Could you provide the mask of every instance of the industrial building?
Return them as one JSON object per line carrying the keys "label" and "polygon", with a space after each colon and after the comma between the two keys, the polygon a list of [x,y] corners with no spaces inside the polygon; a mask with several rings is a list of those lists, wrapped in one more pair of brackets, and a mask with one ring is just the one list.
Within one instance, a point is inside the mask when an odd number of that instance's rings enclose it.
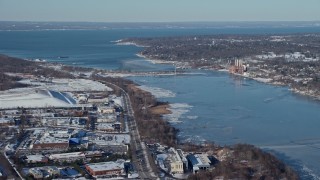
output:
{"label": "industrial building", "polygon": [[55,150],[59,151],[63,151],[68,149],[69,147],[69,142],[70,134],[66,131],[56,130],[58,131],[49,131],[42,130],[38,131],[35,131],[33,135],[36,139],[35,139],[33,144],[30,145],[30,149],[37,150],[42,150],[55,151]]}
{"label": "industrial building", "polygon": [[209,159],[207,154],[191,154],[187,155],[187,157],[188,160],[190,165],[189,169],[192,170],[193,173],[197,173],[200,170],[207,170],[211,167],[210,166],[211,161]]}
{"label": "industrial building", "polygon": [[128,145],[121,143],[114,142],[110,141],[103,141],[99,140],[95,142],[95,145],[96,149],[99,149],[109,153],[122,154],[126,154],[128,151]]}
{"label": "industrial building", "polygon": [[247,66],[243,64],[243,61],[242,60],[238,60],[238,59],[234,61],[234,65],[230,66],[229,71],[230,73],[237,74],[242,74],[247,71]]}
{"label": "industrial building", "polygon": [[85,167],[86,169],[91,175],[96,177],[97,176],[115,175],[122,175],[124,172],[124,160],[119,160],[115,162],[105,162],[86,164]]}
{"label": "industrial building", "polygon": [[29,163],[27,164],[40,163],[46,163],[48,162],[48,158],[40,154],[38,155],[30,155],[26,156],[25,162]]}
{"label": "industrial building", "polygon": [[51,154],[49,157],[50,160],[60,162],[64,162],[64,161],[68,162],[72,162],[78,160],[85,160],[85,158],[86,158],[84,153],[82,152],[72,152],[74,153],[69,153],[55,154]]}
{"label": "industrial building", "polygon": [[90,141],[90,143],[94,145],[96,150],[102,150],[109,153],[124,154],[126,154],[128,151],[128,144],[130,144],[130,135],[126,134],[97,134],[96,136],[91,138]]}

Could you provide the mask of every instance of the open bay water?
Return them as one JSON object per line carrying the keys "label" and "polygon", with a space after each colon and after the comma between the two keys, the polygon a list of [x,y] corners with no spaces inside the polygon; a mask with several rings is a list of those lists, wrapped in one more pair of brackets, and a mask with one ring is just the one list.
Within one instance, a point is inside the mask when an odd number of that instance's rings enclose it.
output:
{"label": "open bay water", "polygon": [[206,141],[213,141],[221,145],[231,145],[237,143],[246,143],[253,144],[266,150],[274,153],[280,158],[298,170],[303,179],[318,179],[320,170],[319,168],[320,158],[319,152],[320,148],[320,136],[319,129],[320,121],[319,102],[294,94],[285,87],[278,87],[262,83],[249,79],[232,76],[225,72],[206,72],[205,74],[188,76],[164,77],[132,77],[131,79],[142,85],[147,85],[153,87],[159,87],[173,92],[177,95],[174,98],[170,97],[165,97],[159,98],[163,101],[167,101],[179,106],[173,109],[173,117],[168,117],[172,124],[180,130],[179,136],[182,141],[188,141],[200,143]]}
{"label": "open bay water", "polygon": [[[179,137],[182,141],[202,142],[206,140],[215,142],[219,144],[250,143],[274,153],[281,159],[298,170],[302,179],[319,179],[320,173],[320,102],[294,94],[285,87],[281,87],[265,84],[249,79],[232,76],[224,72],[200,71],[192,70],[190,75],[150,77],[132,77],[129,78],[151,90],[156,89],[155,93],[161,92],[160,100],[171,102],[173,114],[166,117],[173,125],[180,130]],[[0,53],[22,58],[33,59],[40,58],[49,61],[65,63],[65,64],[116,70],[146,71],[173,70],[171,65],[154,65],[134,55],[143,48],[131,46],[117,46],[113,41],[129,37],[146,37],[217,34],[240,34],[287,33],[314,32],[320,32],[320,27],[314,28],[244,28],[240,29],[232,28],[200,29],[138,29],[92,30],[40,31],[0,31]]]}

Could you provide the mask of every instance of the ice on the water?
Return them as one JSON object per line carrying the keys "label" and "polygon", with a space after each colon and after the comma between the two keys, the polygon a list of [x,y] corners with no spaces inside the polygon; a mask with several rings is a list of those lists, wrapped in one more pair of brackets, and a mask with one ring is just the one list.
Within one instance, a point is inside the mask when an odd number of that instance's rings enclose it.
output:
{"label": "ice on the water", "polygon": [[168,98],[175,97],[176,95],[175,93],[169,90],[164,89],[156,87],[153,87],[142,85],[138,87],[141,89],[149,92],[151,93],[151,94],[157,98]]}
{"label": "ice on the water", "polygon": [[185,103],[172,103],[174,104],[170,104],[170,108],[168,109],[173,113],[165,115],[164,116],[165,120],[166,119],[170,122],[175,123],[182,122],[182,117],[187,113],[188,113],[193,106],[189,105]]}

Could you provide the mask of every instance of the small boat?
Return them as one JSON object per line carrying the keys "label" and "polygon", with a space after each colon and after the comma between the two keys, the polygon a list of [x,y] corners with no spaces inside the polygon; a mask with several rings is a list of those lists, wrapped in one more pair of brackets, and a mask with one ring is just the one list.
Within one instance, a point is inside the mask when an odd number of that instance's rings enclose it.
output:
{"label": "small boat", "polygon": [[59,60],[60,59],[70,58],[68,56],[58,56]]}

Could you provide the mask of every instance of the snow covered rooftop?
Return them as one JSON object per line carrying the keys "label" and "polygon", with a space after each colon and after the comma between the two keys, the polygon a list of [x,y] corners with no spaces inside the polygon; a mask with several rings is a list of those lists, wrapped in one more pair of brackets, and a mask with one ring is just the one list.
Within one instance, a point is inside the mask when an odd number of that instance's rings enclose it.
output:
{"label": "snow covered rooftop", "polygon": [[103,144],[103,142],[107,143],[122,144],[130,144],[130,135],[128,134],[100,134],[102,135],[98,134],[97,135],[99,136],[94,139],[94,141],[97,143],[98,142]]}
{"label": "snow covered rooftop", "polygon": [[85,166],[87,166],[94,171],[105,171],[117,169],[122,169],[120,170],[124,169],[124,161],[119,161],[115,162],[104,162],[88,164]]}
{"label": "snow covered rooftop", "polygon": [[48,157],[52,160],[64,159],[68,159],[71,158],[69,159],[76,158],[82,158],[80,157],[84,158],[85,156],[83,152],[71,152],[73,153],[68,153],[56,154],[52,154]]}
{"label": "snow covered rooftop", "polygon": [[45,159],[46,157],[40,154],[36,155],[28,155],[27,157],[27,161],[38,162],[39,162]]}

